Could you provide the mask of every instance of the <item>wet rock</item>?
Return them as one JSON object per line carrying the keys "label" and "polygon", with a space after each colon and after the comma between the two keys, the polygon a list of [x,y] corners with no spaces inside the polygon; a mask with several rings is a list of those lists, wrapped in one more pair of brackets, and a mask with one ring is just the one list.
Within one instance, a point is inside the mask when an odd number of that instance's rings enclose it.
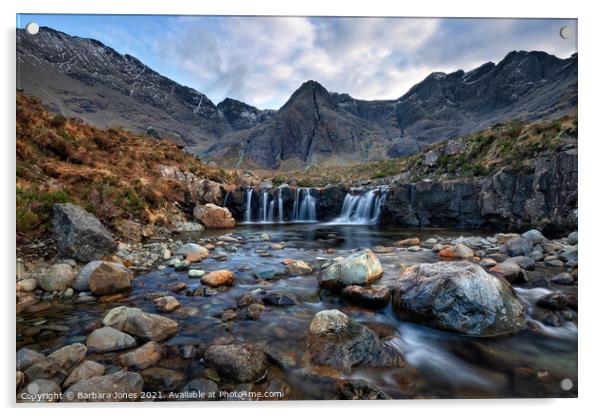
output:
{"label": "wet rock", "polygon": [[207,273],[203,270],[195,269],[190,269],[188,272],[188,276],[191,278],[199,278],[205,275]]}
{"label": "wet rock", "polygon": [[350,380],[342,380],[337,383],[335,388],[339,399],[344,400],[391,400],[392,398],[377,387],[363,380],[355,379]]}
{"label": "wet rock", "polygon": [[43,290],[48,292],[63,291],[72,285],[75,278],[75,274],[71,266],[65,263],[59,263],[52,266],[41,273],[38,277],[38,284]]}
{"label": "wet rock", "polygon": [[105,366],[99,363],[89,360],[85,360],[78,365],[69,375],[63,384],[63,388],[67,388],[72,385],[84,380],[97,376],[102,376],[105,372]]}
{"label": "wet rock", "polygon": [[551,267],[559,268],[564,266],[564,263],[555,256],[545,256],[544,261],[545,265]]}
{"label": "wet rock", "polygon": [[268,368],[267,358],[261,348],[254,344],[247,343],[243,344],[215,345],[208,347],[204,354],[204,359],[207,364],[216,370],[220,377],[233,382],[240,383],[254,382],[264,377]]}
{"label": "wet rock", "polygon": [[485,258],[479,263],[481,267],[488,268],[495,266],[497,263],[494,259],[490,258]]}
{"label": "wet rock", "polygon": [[56,241],[59,252],[63,257],[75,259],[82,262],[87,262],[103,258],[115,252],[117,247],[112,235],[100,222],[96,217],[74,204],[68,203],[66,204],[57,204],[53,205],[53,234]]}
{"label": "wet rock", "polygon": [[187,243],[182,246],[178,248],[175,254],[181,256],[185,257],[189,262],[197,262],[203,260],[209,256],[209,250],[201,245],[194,243]]}
{"label": "wet rock", "polygon": [[262,297],[263,303],[276,306],[281,306],[283,307],[296,305],[299,303],[296,297],[293,295],[288,294],[275,291],[270,291]]}
{"label": "wet rock", "polygon": [[349,285],[364,285],[372,282],[380,278],[383,274],[383,270],[379,260],[375,254],[370,249],[366,249],[353,254],[341,260],[336,261],[320,272],[318,279],[320,286],[332,289],[340,289]]}
{"label": "wet rock", "polygon": [[16,384],[16,390],[17,392],[21,390],[24,386],[25,380],[25,376],[23,372],[19,371],[17,371],[16,374],[16,380],[15,378]]}
{"label": "wet rock", "polygon": [[566,308],[568,305],[568,300],[563,294],[559,293],[551,293],[540,298],[536,301],[536,305],[543,308],[554,310],[558,310]]}
{"label": "wet rock", "polygon": [[574,231],[569,234],[567,238],[569,244],[574,245],[578,244],[578,231]]}
{"label": "wet rock", "polygon": [[26,278],[28,279],[24,279],[17,282],[16,287],[17,291],[32,292],[37,288],[38,283],[36,279],[34,278]]}
{"label": "wet rock", "polygon": [[[414,238],[410,238],[396,241],[394,245],[401,247],[408,247],[418,245],[420,245],[420,239],[417,237],[412,237]],[[436,244],[436,239],[435,241],[433,244]]]}
{"label": "wet rock", "polygon": [[285,269],[285,273],[292,275],[310,275],[313,271],[312,267],[305,262],[300,260],[293,260],[286,265]]}
{"label": "wet rock", "polygon": [[474,251],[467,246],[461,243],[455,245],[442,250],[437,254],[441,257],[466,259],[474,257]]}
{"label": "wet rock", "polygon": [[137,370],[143,370],[155,364],[161,359],[164,354],[164,349],[161,345],[154,341],[150,341],[142,346],[134,350],[125,353],[117,357],[116,361],[120,366]]}
{"label": "wet rock", "polygon": [[144,383],[142,377],[138,374],[134,372],[122,371],[117,372],[107,375],[93,377],[79,382],[69,387],[65,392],[63,396],[63,401],[70,402],[110,402],[139,401]]}
{"label": "wet rock", "polygon": [[154,299],[153,302],[158,309],[164,312],[171,312],[177,309],[181,306],[180,302],[172,296],[165,296]]}
{"label": "wet rock", "polygon": [[574,279],[572,275],[566,272],[564,272],[558,274],[550,279],[552,283],[554,283],[560,285],[571,285],[574,283]]}
{"label": "wet rock", "polygon": [[175,335],[179,329],[178,323],[168,318],[159,315],[147,313],[137,308],[131,308],[122,306],[113,309],[108,312],[103,319],[103,325],[112,327],[119,330],[144,339],[156,341],[161,341],[169,338]]}
{"label": "wet rock", "polygon": [[545,238],[539,230],[533,229],[522,234],[523,235],[521,236],[529,241],[534,245],[542,243],[545,239]]}
{"label": "wet rock", "polygon": [[43,359],[36,362],[27,368],[24,372],[28,380],[35,380],[39,379],[52,380],[60,385],[67,377],[71,370],[83,360],[87,351],[86,346],[79,343],[74,343],[61,348],[49,355]]}
{"label": "wet rock", "polygon": [[257,303],[251,303],[247,308],[246,315],[248,319],[254,320],[258,320],[260,317],[265,308],[264,305]]}
{"label": "wet rock", "polygon": [[29,403],[52,402],[58,402],[60,398],[61,388],[54,380],[38,379],[26,385],[17,395],[16,401],[22,403],[31,402]]}
{"label": "wet rock", "polygon": [[87,337],[86,344],[91,351],[102,352],[107,352],[121,350],[131,348],[137,345],[136,340],[131,336],[123,332],[108,326],[106,326],[95,330]]}
{"label": "wet rock", "polygon": [[179,400],[217,400],[219,397],[219,388],[217,384],[210,380],[199,378],[189,381],[180,391],[184,396],[179,396]]}
{"label": "wet rock", "polygon": [[87,349],[85,345],[81,343],[74,343],[65,346],[49,354],[47,358],[52,359],[59,363],[63,369],[69,372],[77,365],[84,360],[87,352]]}
{"label": "wet rock", "polygon": [[196,206],[194,209],[193,214],[196,219],[203,223],[206,228],[234,228],[235,224],[235,220],[230,212],[227,208],[221,207],[211,203],[200,206]]}
{"label": "wet rock", "polygon": [[154,391],[172,391],[177,390],[185,383],[185,377],[183,373],[174,370],[163,368],[154,367],[145,369],[141,374],[144,381],[144,388]]}
{"label": "wet rock", "polygon": [[92,261],[85,265],[78,274],[73,286],[78,291],[90,291],[97,295],[105,295],[131,290],[131,281],[134,276],[133,272],[119,263],[104,261]]}
{"label": "wet rock", "polygon": [[511,257],[522,256],[528,256],[533,250],[533,245],[530,241],[523,237],[514,237],[505,242],[501,247],[500,250],[505,253]]}
{"label": "wet rock", "polygon": [[281,368],[286,369],[293,368],[297,366],[297,360],[296,356],[294,352],[286,348],[280,347],[274,343],[267,343],[261,346],[269,360],[271,361]]}
{"label": "wet rock", "polygon": [[213,287],[217,287],[225,285],[230,286],[234,283],[235,277],[234,273],[228,270],[218,270],[216,271],[210,272],[201,277],[202,283],[208,286]]}
{"label": "wet rock", "polygon": [[23,348],[16,352],[16,371],[24,371],[32,365],[44,359],[45,357],[44,355],[36,351],[27,348]]}
{"label": "wet rock", "polygon": [[272,269],[266,269],[268,270],[263,270],[255,272],[254,274],[257,279],[266,280],[274,280],[279,278],[283,275],[276,270]]}
{"label": "wet rock", "polygon": [[557,253],[557,257],[564,262],[577,262],[578,260],[578,249],[575,247],[570,247],[568,248],[564,248]]}
{"label": "wet rock", "polygon": [[493,336],[517,332],[525,326],[525,315],[523,306],[508,283],[488,273],[478,265],[467,262],[439,262],[431,264],[420,264],[406,269],[397,283],[392,295],[394,309],[398,314],[439,329],[476,336]]}
{"label": "wet rock", "polygon": [[495,266],[490,268],[489,271],[495,274],[504,278],[511,283],[515,281],[521,272],[521,267],[515,262],[509,259],[501,263],[496,264]]}
{"label": "wet rock", "polygon": [[506,261],[515,263],[521,268],[527,270],[533,270],[535,266],[535,261],[533,258],[525,256],[518,256],[514,257],[509,257]]}
{"label": "wet rock", "polygon": [[341,295],[352,303],[368,307],[374,309],[381,309],[386,307],[390,300],[390,292],[388,288],[384,286],[378,286],[364,287],[357,285],[351,285],[346,287],[342,290]]}
{"label": "wet rock", "polygon": [[391,347],[383,343],[375,333],[366,327],[354,321],[338,310],[325,310],[317,313],[311,321],[308,334],[308,347],[313,364],[331,367],[341,371],[349,372],[351,368],[359,366],[378,367],[400,366],[404,363],[401,355]]}

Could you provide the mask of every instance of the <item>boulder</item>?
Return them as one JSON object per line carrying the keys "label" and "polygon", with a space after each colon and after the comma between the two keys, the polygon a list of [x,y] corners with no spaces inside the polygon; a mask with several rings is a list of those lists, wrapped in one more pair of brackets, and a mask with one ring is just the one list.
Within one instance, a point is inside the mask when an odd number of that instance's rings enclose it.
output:
{"label": "boulder", "polygon": [[[219,393],[219,388],[216,383],[210,380],[204,379],[194,379],[188,382],[179,392],[184,394],[177,399],[180,400],[216,400],[219,398],[218,391]],[[199,395],[198,397],[194,397],[194,395]]]}
{"label": "boulder", "polygon": [[171,312],[175,310],[181,306],[180,302],[172,296],[164,296],[153,299],[153,302],[158,309],[164,312]]}
{"label": "boulder", "polygon": [[375,332],[351,319],[346,315],[338,310],[324,310],[315,314],[310,324],[308,335],[308,347],[313,365],[322,365],[335,368],[340,371],[350,372],[353,367],[361,366],[374,367],[391,367],[403,365],[403,360],[400,354],[390,346],[382,342]]}
{"label": "boulder", "polygon": [[32,365],[44,359],[45,357],[44,355],[36,351],[26,348],[21,348],[16,354],[16,371],[24,371]]}
{"label": "boulder", "polygon": [[535,266],[535,261],[532,257],[522,256],[517,256],[515,257],[511,257],[506,260],[507,262],[511,262],[515,263],[523,269],[528,270],[533,270]]}
{"label": "boulder", "polygon": [[97,376],[102,376],[105,372],[105,366],[99,363],[89,360],[85,360],[78,365],[69,375],[63,384],[63,388],[67,388],[72,385],[84,380]]}
{"label": "boulder", "polygon": [[390,289],[384,286],[376,286],[364,287],[357,285],[351,285],[344,288],[341,293],[343,297],[352,303],[368,307],[374,309],[381,309],[387,307],[390,300]]}
{"label": "boulder", "polygon": [[155,364],[161,359],[164,354],[164,349],[161,345],[154,341],[149,341],[141,347],[118,356],[116,360],[119,365],[125,368],[129,368],[137,370],[143,370]]}
{"label": "boulder", "polygon": [[143,228],[141,224],[135,221],[127,219],[119,219],[114,223],[114,227],[119,235],[128,240],[135,243],[139,243],[143,232]]}
{"label": "boulder", "polygon": [[133,272],[120,263],[96,260],[85,265],[78,274],[73,285],[74,289],[80,291],[91,291],[97,295],[105,295],[127,291],[131,289],[131,281],[134,276]]}
{"label": "boulder", "polygon": [[100,222],[96,217],[78,206],[70,203],[65,204],[57,204],[53,205],[53,233],[60,255],[67,258],[73,258],[79,261],[84,262],[100,259],[105,256],[111,255],[115,252],[117,247],[112,235]]}
{"label": "boulder", "polygon": [[262,296],[262,301],[266,304],[277,306],[284,306],[282,307],[297,305],[299,302],[295,296],[293,295],[275,291],[271,291]]}
{"label": "boulder", "polygon": [[64,263],[54,264],[54,265],[42,272],[40,276],[38,276],[38,284],[43,290],[48,292],[63,291],[70,287],[73,283],[75,278],[75,274],[72,267],[68,264]]}
{"label": "boulder", "polygon": [[28,278],[17,281],[16,287],[17,291],[32,292],[38,287],[38,283],[36,279],[34,278]]}
{"label": "boulder", "polygon": [[208,249],[198,244],[194,243],[187,243],[177,249],[175,254],[185,257],[189,262],[197,262],[202,260],[208,257],[209,253]]}
{"label": "boulder", "polygon": [[313,271],[312,267],[305,262],[300,260],[294,260],[290,262],[285,266],[285,273],[292,275],[310,275]]}
{"label": "boulder", "polygon": [[167,391],[167,392],[176,390],[184,384],[185,380],[185,375],[179,371],[163,368],[154,367],[143,370],[141,374],[144,382],[144,388],[153,391]]}
{"label": "boulder", "polygon": [[206,364],[216,370],[220,377],[229,381],[237,383],[248,383],[257,381],[263,378],[267,372],[268,368],[268,363],[266,355],[259,346],[249,343],[241,344],[217,345],[210,346],[204,353],[204,360]]}
{"label": "boulder", "polygon": [[342,380],[336,383],[335,389],[339,399],[344,400],[391,400],[392,398],[377,387],[363,380],[357,379],[352,379],[350,380]]}
{"label": "boulder", "polygon": [[179,324],[169,318],[154,314],[144,312],[140,309],[121,306],[109,311],[103,319],[103,325],[109,326],[140,338],[156,341],[161,341],[169,338],[175,335],[179,329]]}
{"label": "boulder", "polygon": [[535,229],[532,229],[522,234],[522,237],[526,239],[532,243],[534,245],[541,243],[546,239],[540,231]]}
{"label": "boulder", "polygon": [[574,231],[569,234],[567,238],[569,244],[574,245],[578,244],[578,231]]}
{"label": "boulder", "polygon": [[550,279],[551,282],[558,285],[572,285],[574,282],[574,277],[570,274],[566,272],[564,272],[556,275]]}
{"label": "boulder", "polygon": [[341,289],[346,286],[353,285],[366,285],[380,278],[384,272],[377,256],[370,249],[366,249],[353,254],[341,260],[336,261],[320,272],[318,279],[320,286],[332,289]]}
{"label": "boulder", "polygon": [[536,305],[540,307],[552,310],[558,310],[563,309],[567,307],[569,303],[567,298],[563,294],[559,293],[551,293],[540,298],[536,301]]}
{"label": "boulder", "polygon": [[136,340],[132,336],[111,327],[105,326],[106,327],[99,328],[95,330],[87,337],[86,344],[91,351],[102,352],[107,352],[127,349],[137,346]]}
{"label": "boulder", "polygon": [[509,283],[488,273],[478,265],[468,262],[439,262],[431,264],[420,264],[409,268],[404,271],[393,291],[393,305],[396,312],[402,316],[438,329],[475,336],[493,336],[517,332],[525,327],[525,313],[524,308]]}
{"label": "boulder", "polygon": [[[411,238],[400,240],[395,242],[394,245],[402,247],[408,247],[420,245],[420,239],[417,237],[413,237]],[[433,244],[436,244],[436,239],[435,241]]]}
{"label": "boulder", "polygon": [[85,357],[87,350],[86,346],[80,343],[75,343],[63,347],[57,350],[43,359],[35,362],[25,370],[25,374],[28,380],[35,380],[40,379],[51,380],[61,385],[68,375]]}
{"label": "boulder", "polygon": [[510,283],[514,282],[521,272],[521,267],[515,262],[509,259],[505,261],[497,264],[488,270],[493,273],[506,279]]}
{"label": "boulder", "polygon": [[144,382],[141,376],[135,372],[119,371],[112,374],[92,377],[79,382],[69,387],[63,395],[63,401],[70,402],[113,402],[138,401],[141,395]]}
{"label": "boulder", "polygon": [[455,245],[442,250],[437,254],[441,257],[466,259],[471,258],[475,255],[474,254],[473,250],[467,246],[461,243]]}
{"label": "boulder", "polygon": [[227,208],[218,206],[214,204],[211,203],[195,207],[193,213],[194,217],[202,223],[206,228],[234,228],[235,224],[235,221],[231,213]]}
{"label": "boulder", "polygon": [[228,270],[216,270],[218,271],[213,271],[206,274],[201,277],[202,283],[211,287],[217,287],[225,285],[232,285],[235,279],[234,273]]}
{"label": "boulder", "polygon": [[16,401],[22,403],[26,403],[54,402],[58,402],[60,398],[61,388],[55,381],[44,379],[37,379],[26,385],[17,395]]}
{"label": "boulder", "polygon": [[520,237],[514,237],[508,240],[501,246],[500,251],[507,254],[511,257],[520,256],[528,256],[533,250],[533,244],[527,239],[523,237],[519,236]]}

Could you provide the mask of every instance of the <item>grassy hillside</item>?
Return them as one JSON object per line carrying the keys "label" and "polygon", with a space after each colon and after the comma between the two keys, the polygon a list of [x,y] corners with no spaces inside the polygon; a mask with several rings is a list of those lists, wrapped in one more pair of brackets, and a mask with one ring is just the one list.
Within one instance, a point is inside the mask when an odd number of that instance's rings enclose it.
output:
{"label": "grassy hillside", "polygon": [[37,99],[19,93],[17,97],[16,126],[16,209],[18,241],[47,234],[51,227],[52,203],[72,201],[98,216],[103,223],[110,225],[118,218],[138,220],[143,223],[168,223],[173,203],[181,200],[183,196],[183,185],[177,181],[161,178],[159,165],[176,166],[183,170],[221,182],[229,180],[228,174],[218,169],[206,167],[198,158],[184,152],[175,145],[116,129],[103,130],[89,126],[76,119],[67,119],[62,116],[49,113]]}
{"label": "grassy hillside", "polygon": [[[566,116],[552,121],[525,123],[515,121],[498,124],[487,130],[453,139],[436,144],[415,155],[336,168],[323,168],[313,167],[308,170],[275,174],[264,173],[264,177],[271,177],[275,185],[295,180],[300,186],[324,186],[330,183],[353,183],[369,181],[376,182],[402,174],[402,181],[413,182],[428,178],[436,180],[470,176],[485,176],[504,168],[519,170],[530,170],[537,158],[545,153],[559,151],[564,145],[577,144],[577,116]],[[445,150],[448,144],[462,150],[454,154]]]}

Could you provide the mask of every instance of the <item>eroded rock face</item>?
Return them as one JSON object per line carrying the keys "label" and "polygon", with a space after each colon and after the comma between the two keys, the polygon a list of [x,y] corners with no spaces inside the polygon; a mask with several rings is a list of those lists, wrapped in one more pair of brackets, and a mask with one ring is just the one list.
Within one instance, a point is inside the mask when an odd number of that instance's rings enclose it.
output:
{"label": "eroded rock face", "polygon": [[64,258],[73,258],[82,262],[87,262],[100,259],[115,252],[117,247],[112,235],[100,222],[96,217],[78,206],[70,203],[65,204],[55,204],[53,207],[53,231],[59,252]]}
{"label": "eroded rock face", "polygon": [[351,255],[342,260],[337,261],[321,271],[318,277],[318,281],[321,286],[333,289],[340,289],[346,286],[353,285],[363,285],[368,284],[376,280],[382,276],[383,270],[377,256],[370,249],[366,249]]}
{"label": "eroded rock face", "polygon": [[235,221],[231,213],[227,208],[221,207],[211,203],[195,207],[193,213],[195,218],[199,220],[206,228],[215,228],[219,229],[226,228],[233,228],[235,225]]}
{"label": "eroded rock face", "polygon": [[227,380],[239,383],[243,383],[254,382],[260,379],[266,374],[268,366],[267,357],[260,347],[254,344],[247,343],[243,344],[213,345],[204,352],[204,360],[210,367],[214,368],[221,377]]}
{"label": "eroded rock face", "polygon": [[63,401],[70,402],[104,402],[127,401],[139,401],[144,383],[142,377],[136,372],[119,371],[108,375],[92,377],[79,382],[73,385],[66,390],[63,396]]}
{"label": "eroded rock face", "polygon": [[405,270],[393,291],[393,307],[400,315],[436,328],[448,331],[477,336],[494,336],[517,332],[525,327],[524,307],[507,282],[488,273],[478,265],[467,262],[439,262],[431,264],[419,264]]}
{"label": "eroded rock face", "polygon": [[144,312],[137,308],[131,308],[122,306],[113,309],[108,312],[103,319],[103,325],[112,327],[131,335],[141,338],[154,341],[161,341],[169,338],[175,335],[179,329],[179,324],[171,319],[158,315]]}
{"label": "eroded rock face", "polygon": [[351,368],[359,366],[376,367],[391,367],[403,365],[403,359],[399,353],[389,346],[383,343],[372,330],[354,321],[338,310],[325,310],[317,313],[311,321],[308,334],[308,347],[313,364],[329,366],[342,371],[349,372]]}
{"label": "eroded rock face", "polygon": [[131,281],[134,276],[133,272],[119,263],[97,260],[89,263],[84,266],[78,274],[73,285],[74,289],[80,291],[85,291],[89,290],[96,295],[105,295],[127,291],[131,289]]}

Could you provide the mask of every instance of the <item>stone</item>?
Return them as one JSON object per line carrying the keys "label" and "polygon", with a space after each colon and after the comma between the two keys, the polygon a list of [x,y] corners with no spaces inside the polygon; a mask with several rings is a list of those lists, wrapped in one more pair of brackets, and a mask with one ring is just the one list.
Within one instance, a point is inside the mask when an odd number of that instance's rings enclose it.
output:
{"label": "stone", "polygon": [[564,262],[577,262],[578,260],[578,249],[575,247],[572,247],[568,248],[564,248],[556,253],[557,257]]}
{"label": "stone", "polygon": [[116,351],[131,348],[137,345],[136,341],[132,336],[111,327],[106,326],[95,330],[87,337],[86,344],[91,351],[104,352]]}
{"label": "stone", "polygon": [[191,278],[199,278],[205,275],[207,273],[203,270],[197,269],[190,269],[188,272],[188,276]]}
{"label": "stone", "polygon": [[196,206],[193,211],[194,217],[202,223],[207,228],[235,228],[235,221],[231,213],[227,208],[218,206],[214,204],[210,203],[200,206]]}
{"label": "stone", "polygon": [[310,324],[308,335],[308,347],[312,362],[314,365],[331,367],[344,372],[350,372],[352,368],[360,366],[373,367],[397,367],[403,365],[403,360],[400,354],[390,346],[382,342],[375,332],[351,319],[339,310],[334,309],[321,311],[315,314]]}
{"label": "stone", "polygon": [[175,335],[179,329],[179,324],[173,320],[163,316],[144,312],[140,309],[121,306],[112,309],[107,313],[103,319],[103,325],[112,327],[116,329],[146,340],[162,341]]}
{"label": "stone", "polygon": [[246,317],[247,315],[248,319],[254,320],[258,320],[259,319],[261,314],[264,310],[265,309],[264,305],[257,303],[251,303],[247,308]]}
{"label": "stone", "polygon": [[84,360],[87,352],[87,349],[85,345],[81,343],[74,343],[65,346],[49,354],[47,358],[52,359],[59,363],[60,366],[68,372],[70,371],[77,365]]}
{"label": "stone", "polygon": [[90,291],[97,295],[105,295],[123,292],[131,290],[131,281],[134,277],[133,272],[120,263],[96,260],[85,265],[78,274],[73,285],[74,289],[80,291]]}
{"label": "stone", "polygon": [[497,244],[503,245],[504,244],[508,241],[514,238],[519,237],[520,237],[520,235],[515,233],[499,233],[494,236],[496,240]]}
{"label": "stone", "polygon": [[113,402],[136,401],[140,399],[144,382],[141,376],[135,372],[121,371],[106,375],[92,377],[79,382],[69,387],[63,394],[63,401],[68,402]]}
{"label": "stone", "polygon": [[490,258],[485,258],[479,263],[481,267],[488,268],[495,266],[497,263],[494,259]]}
{"label": "stone", "polygon": [[515,333],[525,327],[525,310],[509,283],[488,273],[478,265],[468,262],[438,262],[430,264],[421,264],[410,267],[404,271],[392,293],[394,311],[401,316],[442,330],[476,336],[492,336]]}
{"label": "stone", "polygon": [[136,349],[125,353],[117,357],[116,362],[121,366],[125,368],[137,370],[142,370],[152,366],[158,362],[164,356],[164,349],[161,345],[154,341],[150,341]]}
{"label": "stone", "polygon": [[156,298],[152,301],[158,309],[164,312],[171,312],[177,309],[181,306],[180,302],[172,296],[165,296]]}
{"label": "stone", "polygon": [[312,267],[305,262],[300,260],[294,260],[288,263],[285,268],[285,273],[291,275],[310,275],[313,271]]}
{"label": "stone", "polygon": [[16,354],[16,371],[24,371],[32,365],[44,359],[45,355],[33,350],[26,348],[21,348]]}
{"label": "stone", "polygon": [[270,248],[273,250],[282,250],[287,246],[283,243],[274,243],[270,245]]}
{"label": "stone", "polygon": [[190,381],[180,390],[181,395],[178,396],[178,400],[219,400],[219,386],[214,382],[207,379],[198,378]]}
{"label": "stone", "polygon": [[80,343],[75,343],[63,347],[50,354],[46,357],[36,362],[27,368],[24,372],[28,380],[35,380],[40,379],[51,380],[60,385],[67,377],[71,370],[83,360],[86,354],[87,350],[86,346]]}
{"label": "stone", "polygon": [[38,284],[45,292],[63,291],[71,286],[75,278],[75,274],[72,267],[68,264],[64,263],[59,263],[53,265],[41,273],[38,277]]}
{"label": "stone", "polygon": [[29,402],[33,403],[50,402],[58,402],[60,399],[61,388],[54,380],[38,379],[26,385],[17,395],[16,401],[20,403],[25,403]]}
{"label": "stone", "polygon": [[141,224],[135,221],[127,219],[119,219],[114,223],[114,227],[119,235],[128,240],[134,243],[139,243],[141,240],[142,232],[143,230]]}
{"label": "stone", "polygon": [[490,272],[502,277],[506,279],[508,282],[513,283],[517,278],[521,272],[521,267],[517,263],[512,261],[509,259],[497,264],[489,269]]}
{"label": "stone", "polygon": [[216,370],[220,377],[226,380],[238,383],[244,383],[255,382],[263,378],[268,370],[268,363],[266,355],[259,346],[249,343],[244,343],[240,344],[216,345],[209,346],[204,354],[204,360],[206,364]]}
{"label": "stone", "polygon": [[566,272],[564,272],[556,275],[550,279],[551,282],[558,285],[572,285],[574,282],[574,277],[570,274]]}
{"label": "stone", "polygon": [[569,234],[567,238],[569,244],[574,245],[578,244],[578,231],[574,231]]}
{"label": "stone", "polygon": [[545,240],[546,240],[542,233],[539,230],[533,229],[522,234],[521,236],[529,241],[534,245],[541,243]]}
{"label": "stone", "polygon": [[569,303],[567,299],[563,294],[559,293],[551,293],[540,298],[536,301],[536,305],[543,308],[554,310],[559,310],[563,309],[567,307]]}
{"label": "stone", "polygon": [[299,302],[295,296],[284,293],[274,291],[270,291],[262,297],[262,301],[266,304],[277,306],[284,306],[282,307],[297,305]]}
{"label": "stone", "polygon": [[[209,256],[209,250],[201,245],[194,243],[187,243],[182,246],[176,250],[176,255],[185,257],[190,262],[192,262],[191,259],[195,262],[201,261]],[[188,258],[190,255],[190,259]]]}
{"label": "stone", "polygon": [[89,360],[85,360],[78,365],[69,375],[63,384],[63,388],[67,388],[72,385],[84,380],[97,376],[102,376],[105,372],[105,366],[99,363]]}
{"label": "stone", "polygon": [[357,379],[352,379],[350,380],[341,380],[336,383],[335,388],[338,398],[342,400],[391,400],[392,398],[377,387],[363,380]]}
{"label": "stone", "polygon": [[163,368],[154,367],[143,370],[141,374],[144,381],[144,388],[153,391],[174,391],[180,388],[185,383],[185,377],[183,373],[175,370]]}
{"label": "stone", "polygon": [[438,252],[438,256],[442,257],[466,259],[474,257],[474,251],[467,246],[461,243],[455,245],[444,249]]}
{"label": "stone", "polygon": [[341,293],[342,297],[343,297],[352,303],[365,306],[372,309],[383,309],[389,304],[390,298],[390,290],[384,286],[376,286],[364,287],[357,285],[351,285],[344,288]]}
{"label": "stone", "polygon": [[25,278],[27,279],[20,280],[17,282],[16,287],[17,291],[31,292],[35,291],[38,285],[38,281],[34,278]]}
{"label": "stone", "polygon": [[517,256],[515,257],[511,257],[506,260],[507,262],[511,262],[515,263],[521,268],[527,270],[533,270],[535,266],[535,261],[533,258],[526,256]]}
{"label": "stone", "polygon": [[547,256],[544,258],[544,262],[546,266],[558,268],[563,267],[564,265],[563,261],[559,260],[557,257],[553,256]]}
{"label": "stone", "polygon": [[70,203],[65,204],[53,204],[53,233],[60,255],[67,258],[73,258],[81,262],[87,262],[100,259],[105,256],[109,256],[115,252],[117,248],[116,244],[112,235],[100,222],[96,217],[78,206]]}
{"label": "stone", "polygon": [[370,249],[366,249],[334,262],[320,272],[318,279],[320,286],[332,289],[341,289],[346,286],[353,285],[366,285],[380,278],[384,272],[377,256]]}
{"label": "stone", "polygon": [[234,273],[228,270],[216,270],[208,273],[201,277],[202,283],[208,286],[213,287],[217,287],[225,285],[231,286],[234,283],[235,277]]}
{"label": "stone", "polygon": [[523,237],[515,237],[508,240],[501,246],[500,251],[507,254],[511,257],[520,256],[528,256],[533,250],[533,245],[530,241]]}

